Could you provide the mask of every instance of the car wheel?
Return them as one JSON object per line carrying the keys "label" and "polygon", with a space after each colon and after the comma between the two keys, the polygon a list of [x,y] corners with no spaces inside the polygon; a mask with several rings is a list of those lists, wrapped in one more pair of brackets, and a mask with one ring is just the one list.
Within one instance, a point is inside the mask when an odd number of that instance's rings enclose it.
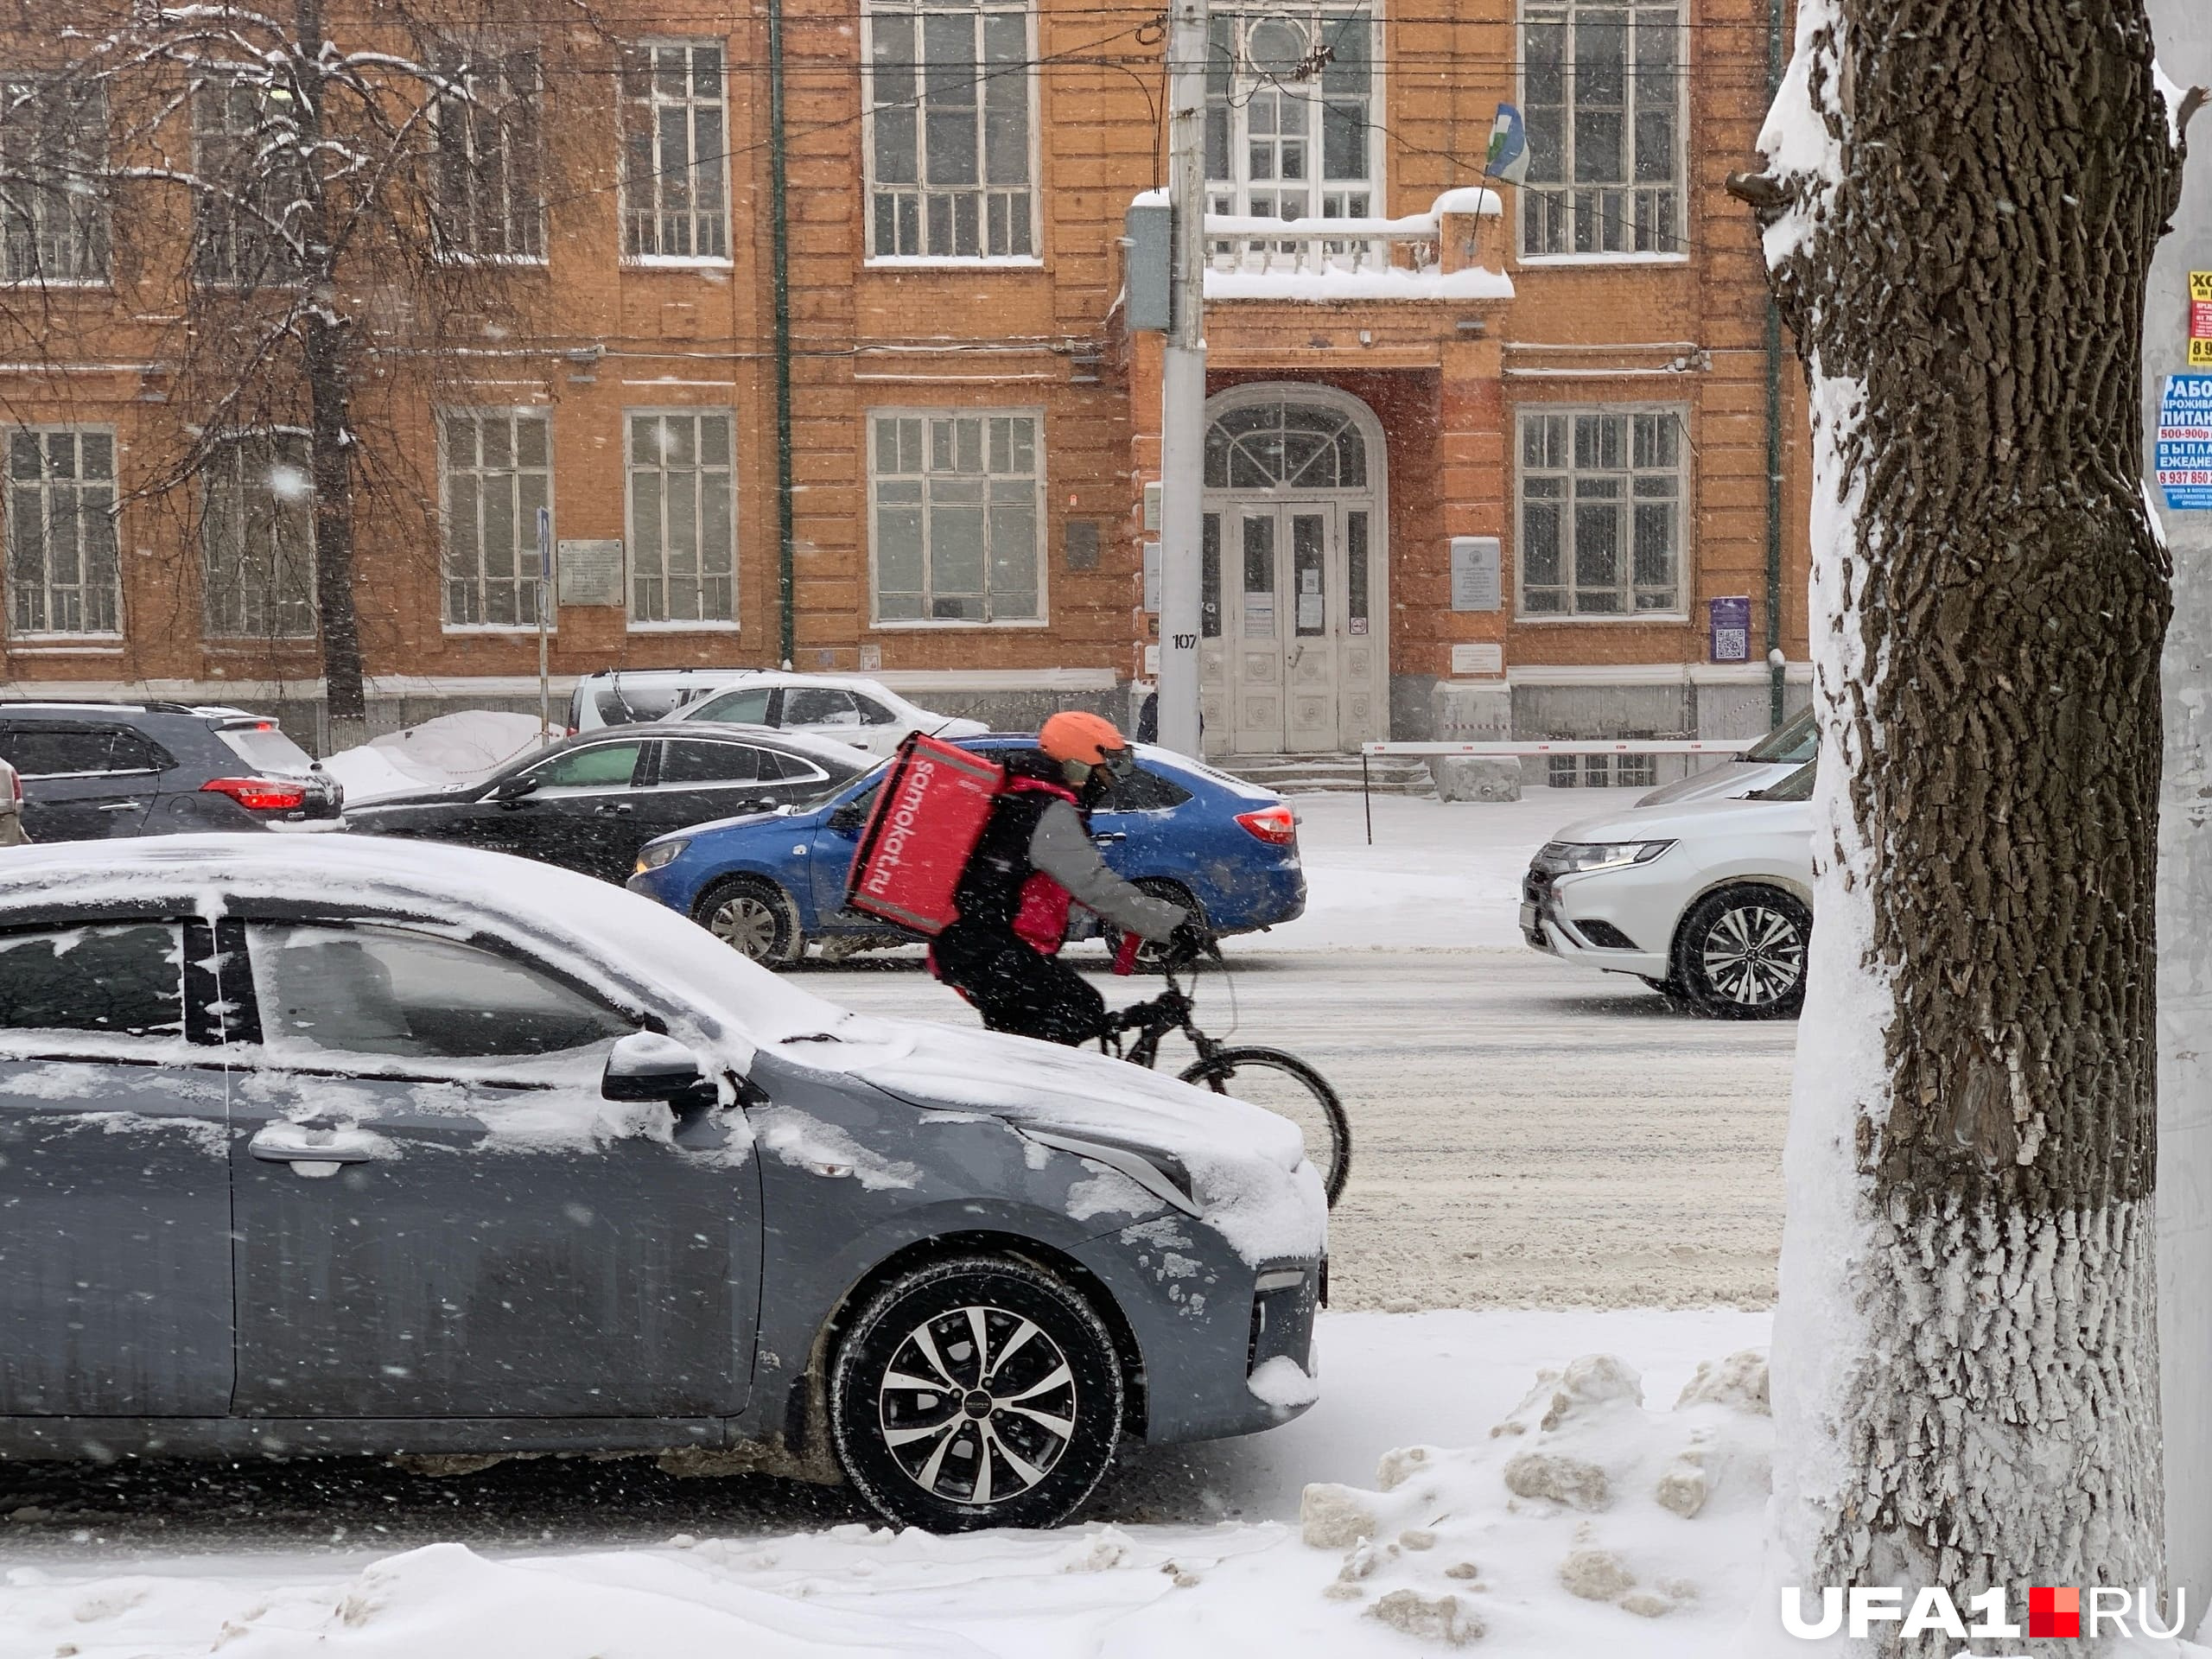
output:
{"label": "car wheel", "polygon": [[1794,1016],[1802,1001],[1811,922],[1810,912],[1796,898],[1773,887],[1742,886],[1708,894],[1691,908],[1681,928],[1675,951],[1674,976],[1689,1002],[1700,1012],[1713,1017],[1751,1019]]}
{"label": "car wheel", "polygon": [[[1149,895],[1180,906],[1203,925],[1206,922],[1203,907],[1186,888],[1173,881],[1154,878],[1142,878],[1131,884]],[[1135,962],[1136,970],[1149,974],[1160,971],[1165,958],[1165,947],[1160,942],[1147,940],[1141,943]],[[1110,956],[1118,956],[1123,938],[1120,930],[1109,924],[1102,924],[1101,934]]]}
{"label": "car wheel", "polygon": [[887,1286],[868,1302],[839,1343],[830,1382],[831,1436],[842,1470],[868,1504],[890,1522],[943,1533],[1000,1526],[1049,1527],[1062,1522],[1088,1497],[1111,1462],[1122,1426],[1123,1382],[1112,1338],[1096,1313],[1077,1291],[1048,1273],[1011,1259],[963,1257],[913,1271]]}
{"label": "car wheel", "polygon": [[797,961],[804,953],[804,943],[790,897],[772,881],[745,875],[716,883],[695,906],[694,918],[748,959],[771,967]]}

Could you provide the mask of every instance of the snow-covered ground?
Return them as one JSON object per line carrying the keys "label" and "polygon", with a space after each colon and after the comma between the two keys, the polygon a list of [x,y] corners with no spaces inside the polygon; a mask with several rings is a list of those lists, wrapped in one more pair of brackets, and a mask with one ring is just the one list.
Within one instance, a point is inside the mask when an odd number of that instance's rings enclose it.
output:
{"label": "snow-covered ground", "polygon": [[[1510,1659],[1669,1659],[1713,1653],[1742,1616],[1755,1567],[1769,1434],[1757,1363],[1707,1373],[1702,1403],[1675,1403],[1700,1366],[1764,1343],[1762,1313],[1498,1312],[1324,1316],[1321,1404],[1289,1427],[1249,1440],[1138,1453],[1093,1503],[1098,1520],[1053,1532],[938,1539],[849,1523],[819,1531],[632,1539],[618,1513],[583,1512],[544,1540],[475,1531],[474,1546],[439,1540],[442,1503],[391,1509],[396,1555],[328,1543],[325,1522],[276,1520],[256,1530],[250,1554],[170,1531],[156,1554],[142,1524],[122,1543],[79,1516],[0,1528],[0,1659],[174,1659],[214,1651],[236,1659],[695,1659],[836,1654],[943,1659],[1409,1659],[1467,1643]],[[285,1511],[308,1505],[322,1483],[302,1478]]]}
{"label": "snow-covered ground", "polygon": [[1511,803],[1461,803],[1389,796],[1372,798],[1374,844],[1367,844],[1363,800],[1356,794],[1306,794],[1291,798],[1300,820],[1300,846],[1309,888],[1307,911],[1300,919],[1263,936],[1246,937],[1239,948],[1282,950],[1520,948],[1516,921],[1521,884],[1533,854],[1566,823],[1626,805],[1631,791],[1538,789]]}

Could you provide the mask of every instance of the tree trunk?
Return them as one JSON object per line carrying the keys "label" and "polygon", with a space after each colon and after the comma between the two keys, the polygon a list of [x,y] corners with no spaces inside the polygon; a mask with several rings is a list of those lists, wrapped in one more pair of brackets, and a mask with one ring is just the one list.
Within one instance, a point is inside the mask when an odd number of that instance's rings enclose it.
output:
{"label": "tree trunk", "polygon": [[364,667],[353,586],[353,537],[350,341],[346,323],[311,315],[305,322],[305,356],[310,397],[310,442],[315,573],[330,751],[353,747],[366,740]]}
{"label": "tree trunk", "polygon": [[294,79],[308,202],[307,266],[312,274],[311,303],[302,315],[303,355],[309,397],[315,575],[324,677],[327,750],[334,753],[366,741],[365,671],[353,586],[353,435],[351,412],[355,336],[337,307],[338,279],[319,145],[324,136],[327,80],[321,68],[327,55],[322,0],[296,0]]}
{"label": "tree trunk", "polygon": [[[2029,1586],[2144,1585],[2161,1571],[2161,1510],[2152,1211],[2155,1166],[2154,885],[2161,735],[2158,663],[2169,611],[2167,565],[2142,503],[2138,394],[2145,278],[2179,180],[2140,0],[1802,0],[1797,54],[1761,141],[1770,173],[1732,186],[1760,210],[1775,289],[1806,360],[1815,411],[1813,643],[1822,735],[1815,840],[1818,927],[1786,1156],[1789,1204],[1775,1349],[1783,1585],[1942,1586],[1957,1600],[2002,1586],[2023,1624]],[[1936,1656],[1961,1645],[1936,1633],[1904,1640],[1891,1624],[1878,1648]]]}

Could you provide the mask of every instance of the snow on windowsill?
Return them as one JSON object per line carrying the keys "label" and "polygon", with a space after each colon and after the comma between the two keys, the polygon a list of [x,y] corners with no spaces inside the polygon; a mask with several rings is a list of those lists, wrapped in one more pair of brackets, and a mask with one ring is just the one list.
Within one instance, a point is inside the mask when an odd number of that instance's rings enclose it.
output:
{"label": "snow on windowsill", "polygon": [[1671,610],[1649,612],[1569,613],[1550,613],[1531,614],[1516,613],[1510,620],[1511,626],[1555,626],[1561,625],[1590,625],[1610,626],[1645,623],[1681,626],[1693,620],[1687,612]]}
{"label": "snow on windowsill", "polygon": [[729,256],[705,256],[651,254],[624,255],[619,262],[621,267],[633,269],[706,270],[728,272],[734,270],[734,258]]}
{"label": "snow on windowsill", "polygon": [[1637,264],[1674,266],[1688,265],[1691,257],[1687,252],[1675,253],[1637,251],[1548,254],[1520,254],[1518,263],[1525,268]]}
{"label": "snow on windowsill", "polygon": [[[506,636],[535,638],[539,630],[534,623],[460,625],[447,623],[441,623],[441,633],[448,636]],[[556,637],[559,632],[557,624],[549,623],[545,630],[548,637]]]}
{"label": "snow on windowsill", "polygon": [[1209,270],[1205,274],[1205,296],[1208,301],[1268,300],[1313,303],[1363,301],[1453,302],[1511,299],[1516,293],[1511,279],[1500,271],[1475,268],[1459,271],[1410,270],[1394,267],[1368,270],[1248,271]]}
{"label": "snow on windowsill", "polygon": [[874,255],[866,259],[863,268],[873,270],[1042,270],[1045,263],[1040,256],[982,256]]}
{"label": "snow on windowsill", "polygon": [[626,621],[626,632],[632,633],[650,632],[737,632],[742,625],[737,620],[678,620],[642,621],[632,619]]}
{"label": "snow on windowsill", "polygon": [[872,631],[893,632],[933,631],[974,631],[1040,629],[1051,626],[1048,618],[982,621],[963,619],[874,620],[869,625]]}
{"label": "snow on windowsill", "polygon": [[113,655],[122,653],[125,648],[124,637],[120,632],[92,633],[43,632],[11,635],[7,649],[15,653],[48,655],[73,654]]}

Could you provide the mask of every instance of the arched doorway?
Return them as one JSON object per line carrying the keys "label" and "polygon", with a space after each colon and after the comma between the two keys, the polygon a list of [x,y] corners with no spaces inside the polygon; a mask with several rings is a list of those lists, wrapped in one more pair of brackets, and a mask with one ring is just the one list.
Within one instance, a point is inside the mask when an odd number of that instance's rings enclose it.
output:
{"label": "arched doorway", "polygon": [[1201,685],[1206,752],[1219,754],[1344,752],[1386,734],[1388,696],[1388,577],[1384,444],[1380,423],[1363,403],[1333,388],[1300,383],[1241,386],[1209,399],[1203,524]]}

